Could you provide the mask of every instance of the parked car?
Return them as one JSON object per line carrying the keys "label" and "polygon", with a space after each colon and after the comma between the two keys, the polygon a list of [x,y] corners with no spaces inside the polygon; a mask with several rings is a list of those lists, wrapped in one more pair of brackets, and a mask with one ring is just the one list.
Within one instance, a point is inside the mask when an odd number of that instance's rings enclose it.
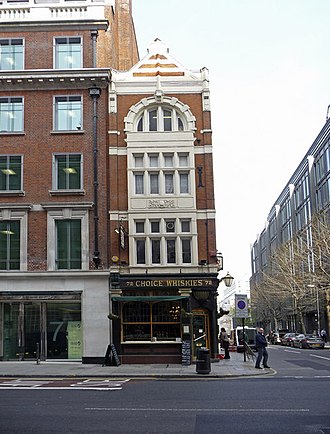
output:
{"label": "parked car", "polygon": [[300,334],[294,339],[293,344],[293,346],[296,347],[303,349],[316,349],[314,348],[324,349],[325,344],[323,340],[319,337],[314,335],[309,334],[303,335],[305,334]]}
{"label": "parked car", "polygon": [[296,338],[297,334],[295,333],[287,333],[282,337],[281,341],[281,345],[286,346],[293,346],[293,340]]}
{"label": "parked car", "polygon": [[274,345],[279,345],[281,344],[281,340],[278,333],[276,332],[274,332],[271,337],[270,339],[270,343]]}

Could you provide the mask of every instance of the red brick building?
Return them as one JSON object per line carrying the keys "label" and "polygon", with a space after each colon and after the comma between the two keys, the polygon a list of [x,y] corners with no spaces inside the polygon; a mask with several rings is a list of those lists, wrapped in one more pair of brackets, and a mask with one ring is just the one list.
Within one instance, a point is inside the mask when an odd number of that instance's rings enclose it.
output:
{"label": "red brick building", "polygon": [[3,2],[0,8],[0,354],[1,360],[34,358],[39,350],[42,359],[78,359],[86,363],[102,361],[108,344],[113,342],[124,363],[182,362],[182,341],[188,342],[194,358],[198,347],[207,346],[214,357],[217,352],[217,313],[216,300],[218,261],[215,240],[215,215],[209,93],[207,69],[194,74],[178,63],[160,40],[153,41],[146,57],[139,61],[130,0],[103,2],[44,2],[40,0],[15,3]]}

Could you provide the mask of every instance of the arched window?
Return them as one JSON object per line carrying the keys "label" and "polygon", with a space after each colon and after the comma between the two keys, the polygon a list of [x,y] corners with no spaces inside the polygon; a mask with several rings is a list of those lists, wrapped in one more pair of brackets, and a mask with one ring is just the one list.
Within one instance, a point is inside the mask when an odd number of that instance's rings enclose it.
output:
{"label": "arched window", "polygon": [[136,131],[157,131],[161,132],[176,131],[182,131],[186,128],[184,126],[185,124],[183,118],[178,111],[173,108],[164,108],[159,106],[157,107],[153,107],[149,109],[144,110],[143,112],[137,120],[136,125]]}

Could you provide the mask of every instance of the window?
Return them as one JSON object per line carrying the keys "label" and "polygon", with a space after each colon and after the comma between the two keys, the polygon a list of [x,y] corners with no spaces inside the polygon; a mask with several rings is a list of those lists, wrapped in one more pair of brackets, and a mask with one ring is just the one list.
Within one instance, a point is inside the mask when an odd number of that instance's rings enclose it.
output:
{"label": "window", "polygon": [[159,175],[157,174],[151,174],[149,175],[150,183],[150,194],[159,194]]}
{"label": "window", "polygon": [[0,39],[0,70],[20,70],[24,69],[23,62],[23,56],[24,52],[23,43],[23,39]]}
{"label": "window", "polygon": [[176,263],[176,254],[175,243],[175,239],[167,239],[166,243],[167,245],[167,263],[171,264],[172,263]]}
{"label": "window", "polygon": [[149,157],[149,161],[150,167],[158,167],[158,155],[151,155],[150,153]]}
{"label": "window", "polygon": [[181,337],[180,325],[181,303],[173,300],[173,301],[150,302],[138,301],[125,303],[122,307],[123,329],[123,341],[149,341],[153,340],[164,341],[176,341],[176,339]]}
{"label": "window", "polygon": [[81,269],[81,265],[82,261],[81,256],[81,221],[77,219],[71,219],[69,220],[57,220],[55,224],[56,224],[56,268],[60,270],[65,269]]}
{"label": "window", "polygon": [[7,221],[3,220],[5,221],[0,221],[0,270],[20,270],[20,222],[13,220]]}
{"label": "window", "polygon": [[141,222],[137,221],[136,224],[136,233],[144,233],[144,221]]}
{"label": "window", "polygon": [[183,119],[179,113],[173,108],[164,108],[159,106],[155,108],[146,109],[138,119],[136,125],[136,131],[149,131],[151,132],[156,131],[166,132],[171,131],[184,131],[184,123]]}
{"label": "window", "polygon": [[163,112],[164,130],[165,131],[172,131],[172,111],[168,110],[164,110]]}
{"label": "window", "polygon": [[188,173],[180,173],[179,178],[180,176],[180,193],[185,194],[189,193],[189,177]]}
{"label": "window", "polygon": [[139,173],[135,173],[134,176],[135,194],[144,194],[144,174]]}
{"label": "window", "polygon": [[132,263],[148,265],[158,265],[165,266],[169,264],[193,264],[193,257],[192,246],[194,245],[196,251],[197,235],[191,235],[191,219],[187,218],[182,219],[170,218],[163,218],[157,219],[154,218],[150,219],[144,219],[134,220],[135,234],[134,238],[135,246],[135,258],[132,258]]}
{"label": "window", "polygon": [[188,165],[188,154],[179,154],[179,166],[182,167],[187,167]]}
{"label": "window", "polygon": [[182,244],[182,263],[191,263],[191,240],[189,239],[183,239],[181,240]]}
{"label": "window", "polygon": [[184,232],[190,232],[191,228],[190,230],[190,220],[181,220],[181,231]]}
{"label": "window", "polygon": [[150,111],[149,112],[149,131],[157,131],[158,127],[157,122],[157,110],[152,110]]}
{"label": "window", "polygon": [[189,165],[190,153],[166,153],[168,152],[150,153],[146,153],[140,154],[133,154],[131,161],[131,184],[133,188],[133,194],[138,195],[158,195],[162,196],[186,194],[190,194],[192,189],[190,183],[193,178],[191,173],[193,169]]}
{"label": "window", "polygon": [[0,98],[0,132],[23,132],[23,98],[19,97],[9,97],[7,98]]}
{"label": "window", "polygon": [[139,239],[137,240],[136,241],[136,260],[137,264],[145,264],[145,240],[143,239]]}
{"label": "window", "polygon": [[22,190],[22,156],[17,156],[8,155],[2,156],[0,155],[0,191],[15,191]]}
{"label": "window", "polygon": [[158,239],[153,239],[151,240],[152,254],[152,264],[160,264],[160,257],[161,259],[160,253],[160,249],[161,245],[160,242],[162,242]]}
{"label": "window", "polygon": [[137,168],[142,168],[144,166],[143,163],[143,154],[141,155],[134,155],[134,160],[136,169]]}
{"label": "window", "polygon": [[160,222],[158,221],[151,221],[151,232],[154,233],[159,233],[160,231]]}
{"label": "window", "polygon": [[68,154],[64,155],[54,155],[55,171],[55,189],[60,189],[64,190],[73,189],[81,189],[82,179],[82,156],[79,154]]}
{"label": "window", "polygon": [[55,97],[54,120],[54,129],[57,131],[66,131],[81,130],[82,126],[82,98],[79,96],[63,96],[59,97]]}
{"label": "window", "polygon": [[165,173],[165,194],[173,194],[174,192],[174,177],[173,173]]}
{"label": "window", "polygon": [[164,166],[167,167],[173,167],[173,154],[166,155],[165,153],[164,158]]}
{"label": "window", "polygon": [[80,37],[59,37],[55,39],[55,69],[67,69],[82,68],[82,42]]}

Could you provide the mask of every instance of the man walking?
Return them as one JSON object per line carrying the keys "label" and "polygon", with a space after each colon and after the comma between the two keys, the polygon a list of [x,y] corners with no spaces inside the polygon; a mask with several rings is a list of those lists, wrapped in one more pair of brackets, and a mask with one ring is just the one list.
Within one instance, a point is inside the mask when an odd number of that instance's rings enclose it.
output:
{"label": "man walking", "polygon": [[257,356],[255,368],[258,369],[263,369],[260,365],[261,360],[262,360],[264,368],[270,368],[267,363],[268,361],[267,342],[265,335],[264,337],[264,332],[263,328],[259,328],[259,329],[256,335],[256,347],[258,352],[258,356]]}

